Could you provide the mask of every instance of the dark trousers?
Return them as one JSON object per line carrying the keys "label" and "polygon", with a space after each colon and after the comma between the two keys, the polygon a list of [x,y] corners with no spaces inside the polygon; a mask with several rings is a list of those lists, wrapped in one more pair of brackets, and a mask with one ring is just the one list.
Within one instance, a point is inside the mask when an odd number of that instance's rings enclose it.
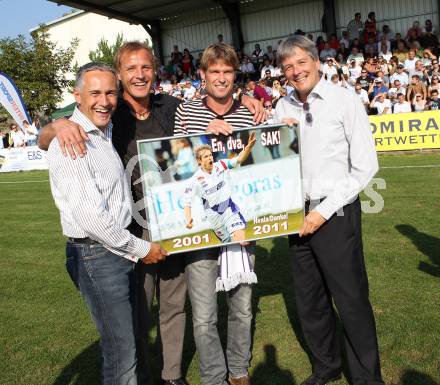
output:
{"label": "dark trousers", "polygon": [[186,317],[185,309],[186,291],[186,284],[183,255],[177,254],[168,257],[163,263],[146,265],[139,262],[135,269],[137,285],[137,313],[138,331],[136,338],[138,361],[139,385],[150,384],[152,380],[151,376],[148,353],[148,333],[150,326],[155,323],[151,318],[151,309],[156,289],[158,290],[159,304],[159,332],[161,343],[163,365],[161,376],[163,380],[170,380],[182,377],[181,366]]}
{"label": "dark trousers", "polygon": [[297,234],[289,238],[293,253],[292,264],[297,307],[304,335],[312,355],[313,372],[319,375],[329,375],[341,373],[341,346],[336,331],[336,316],[333,306],[334,302],[343,326],[345,345],[353,385],[377,385],[382,384],[375,323],[374,317],[368,294],[368,282],[364,260],[361,231],[361,214],[359,198],[356,201],[344,207],[344,216],[333,215],[314,235],[300,238]]}

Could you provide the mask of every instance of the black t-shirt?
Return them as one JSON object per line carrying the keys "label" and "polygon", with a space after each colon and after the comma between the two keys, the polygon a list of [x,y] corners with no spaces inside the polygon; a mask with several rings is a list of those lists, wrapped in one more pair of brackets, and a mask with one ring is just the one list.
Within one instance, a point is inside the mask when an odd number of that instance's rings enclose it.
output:
{"label": "black t-shirt", "polygon": [[[129,107],[122,98],[119,99],[117,108],[112,118],[113,125],[112,138],[112,142],[122,161],[125,168],[132,157],[138,155],[137,146],[137,140],[160,138],[160,137],[173,136],[174,128],[174,120],[177,107],[180,103],[180,100],[169,95],[159,94],[155,95],[151,94],[150,99],[150,115],[148,119],[144,120],[137,119],[131,112]],[[131,183],[133,199],[136,202],[143,198],[143,192],[141,183],[134,185],[133,182],[140,178],[140,166],[138,161],[133,170]],[[132,230],[138,237],[140,232]],[[145,217],[145,213],[141,212],[141,216]]]}
{"label": "black t-shirt", "polygon": [[374,81],[373,80],[371,77],[368,76],[364,78],[360,77],[357,78],[356,83],[359,83],[364,90],[368,92],[370,84]]}

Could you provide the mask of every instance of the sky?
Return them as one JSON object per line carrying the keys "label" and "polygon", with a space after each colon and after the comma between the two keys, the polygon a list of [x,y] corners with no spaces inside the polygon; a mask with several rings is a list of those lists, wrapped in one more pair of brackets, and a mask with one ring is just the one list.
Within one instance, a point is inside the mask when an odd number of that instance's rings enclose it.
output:
{"label": "sky", "polygon": [[71,8],[64,6],[59,6],[55,3],[45,0],[0,0],[0,38],[11,37],[15,37],[21,34],[29,38],[29,30],[34,27],[37,27],[39,24],[52,21],[60,17],[64,14],[70,12]]}

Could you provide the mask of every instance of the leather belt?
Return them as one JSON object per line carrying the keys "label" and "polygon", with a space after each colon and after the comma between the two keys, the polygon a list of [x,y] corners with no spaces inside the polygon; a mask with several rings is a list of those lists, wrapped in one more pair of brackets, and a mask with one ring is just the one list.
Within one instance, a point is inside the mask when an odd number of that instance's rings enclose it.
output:
{"label": "leather belt", "polygon": [[78,238],[68,237],[68,241],[72,243],[85,244],[91,245],[100,244],[100,243],[88,237],[82,238]]}

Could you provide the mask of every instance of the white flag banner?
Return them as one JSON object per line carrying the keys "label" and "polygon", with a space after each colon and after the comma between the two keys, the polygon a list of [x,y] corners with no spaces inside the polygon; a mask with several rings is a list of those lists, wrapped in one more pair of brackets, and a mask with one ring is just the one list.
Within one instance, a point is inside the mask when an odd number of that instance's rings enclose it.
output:
{"label": "white flag banner", "polygon": [[25,120],[32,124],[30,119],[19,90],[11,78],[10,79],[7,75],[0,71],[0,103],[8,112],[19,126],[24,129],[23,125],[23,121]]}

